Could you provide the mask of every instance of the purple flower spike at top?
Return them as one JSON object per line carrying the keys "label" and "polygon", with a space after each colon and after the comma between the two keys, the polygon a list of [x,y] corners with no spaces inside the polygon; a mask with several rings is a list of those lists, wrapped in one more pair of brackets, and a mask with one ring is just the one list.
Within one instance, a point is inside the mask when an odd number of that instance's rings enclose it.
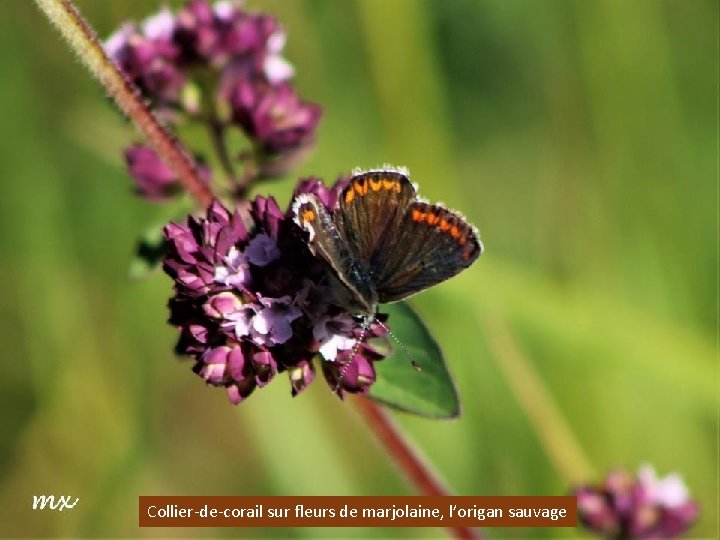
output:
{"label": "purple flower spike at top", "polygon": [[316,127],[322,114],[321,108],[315,104],[302,101],[288,84],[271,85],[261,82],[239,79],[229,92],[229,100],[232,111],[233,120],[238,123],[250,138],[256,141],[261,149],[269,154],[278,154],[310,144],[313,140]]}
{"label": "purple flower spike at top", "polygon": [[[387,330],[376,322],[363,332],[361,322],[345,313],[334,277],[310,252],[293,220],[293,211],[283,212],[273,198],[258,197],[250,204],[242,204],[232,212],[215,200],[201,219],[190,215],[184,223],[170,224],[163,229],[167,245],[164,269],[175,280],[175,295],[170,304],[170,321],[181,333],[175,350],[195,358],[194,371],[210,385],[225,387],[231,403],[238,403],[272,380],[277,373],[288,371],[293,396],[300,393],[314,380],[313,357],[318,357],[324,374],[333,391],[342,397],[345,392],[366,393],[375,380],[374,362],[384,357],[365,342],[370,338],[383,336]],[[343,183],[327,189],[318,179],[302,181],[296,191],[312,191],[332,209]]]}
{"label": "purple flower spike at top", "polygon": [[[190,0],[183,9],[178,12],[176,18],[177,27],[174,38],[179,48],[182,52],[182,61],[187,64],[192,63],[217,62],[218,58],[224,56],[220,23],[223,19],[217,17],[210,4],[205,0]],[[224,11],[230,11],[226,7]]]}
{"label": "purple flower spike at top", "polygon": [[672,474],[660,480],[651,466],[643,465],[635,476],[623,471],[612,471],[600,486],[583,486],[575,490],[578,504],[578,514],[581,521],[586,527],[600,536],[606,538],[640,539],[644,540],[668,538],[677,538],[686,532],[697,518],[699,512],[697,503],[690,499],[687,488],[678,474]]}
{"label": "purple flower spike at top", "polygon": [[[213,4],[207,0],[189,0],[175,14],[166,7],[141,22],[124,24],[105,41],[104,48],[108,55],[135,85],[164,124],[170,128],[187,122],[201,124],[213,135],[213,147],[228,177],[241,178],[240,167],[244,162],[251,172],[249,181],[282,175],[300,162],[312,148],[321,112],[320,106],[300,99],[289,82],[295,73],[293,67],[283,56],[287,33],[274,16],[245,10],[239,1],[221,0]],[[132,172],[140,185],[140,192],[153,201],[164,201],[182,188],[169,170],[153,166],[151,171]],[[242,130],[254,147],[245,160],[238,159],[239,152],[229,145],[229,132]],[[244,188],[236,193],[245,193]]]}
{"label": "purple flower spike at top", "polygon": [[177,104],[180,97],[179,93],[185,82],[194,76],[193,71],[199,67],[215,72],[217,81],[225,77],[224,70],[248,80],[264,80],[273,85],[288,81],[294,74],[294,68],[282,55],[286,39],[285,31],[273,16],[245,11],[237,1],[222,0],[212,4],[206,0],[190,0],[175,15],[166,7],[138,25],[131,23],[124,24],[106,40],[104,47],[109,56],[126,72],[155,105]]}
{"label": "purple flower spike at top", "polygon": [[124,25],[106,40],[104,47],[108,55],[133,81],[148,98],[157,106],[178,101],[180,91],[186,80],[186,76],[177,64],[180,52],[173,40],[175,24],[172,14],[165,8],[161,12],[146,19],[140,29],[130,23]]}

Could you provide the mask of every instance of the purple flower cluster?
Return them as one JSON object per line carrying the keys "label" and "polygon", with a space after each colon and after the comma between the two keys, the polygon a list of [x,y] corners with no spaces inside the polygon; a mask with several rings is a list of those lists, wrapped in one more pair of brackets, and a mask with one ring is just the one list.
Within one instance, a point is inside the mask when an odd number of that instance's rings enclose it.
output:
{"label": "purple flower cluster", "polygon": [[[184,120],[203,123],[221,139],[227,129],[240,129],[251,142],[258,175],[273,176],[285,173],[313,144],[317,125],[322,113],[320,106],[302,100],[289,83],[295,71],[282,55],[286,39],[285,32],[274,17],[245,10],[236,2],[224,0],[211,4],[206,0],[191,0],[174,15],[167,7],[138,24],[126,23],[104,43],[105,51],[137,86],[156,112],[171,126]],[[141,194],[170,192],[180,189],[176,179],[147,146],[140,152],[134,150],[133,163],[142,163],[140,169],[153,172],[139,177],[131,165],[130,170]],[[147,184],[152,179],[157,179],[157,186]],[[229,160],[233,154],[225,149]]]}
{"label": "purple flower cluster", "polygon": [[648,465],[643,465],[635,476],[623,471],[612,471],[600,486],[584,486],[575,490],[579,518],[586,527],[605,538],[629,539],[649,539],[674,538],[683,534],[692,524],[698,516],[698,505],[689,498],[688,490],[679,475],[673,473],[662,479],[658,478],[653,468]]}
{"label": "purple flower cluster", "polygon": [[[376,378],[373,363],[384,357],[368,340],[386,334],[384,326],[375,321],[364,331],[362,323],[347,313],[345,291],[321,262],[311,254],[290,211],[282,212],[273,198],[257,197],[252,203],[242,203],[231,212],[217,201],[212,204],[204,218],[188,217],[184,224],[170,224],[163,229],[168,247],[163,269],[175,280],[175,295],[170,302],[170,322],[181,330],[177,351],[195,358],[194,371],[212,385],[225,387],[232,403],[239,403],[257,387],[265,386],[278,372],[288,371],[293,395],[302,391],[314,378],[313,356],[320,355],[323,374],[331,388],[342,398],[344,392],[366,393]],[[344,182],[328,189],[316,178],[299,183],[295,195],[312,192],[332,211]]]}

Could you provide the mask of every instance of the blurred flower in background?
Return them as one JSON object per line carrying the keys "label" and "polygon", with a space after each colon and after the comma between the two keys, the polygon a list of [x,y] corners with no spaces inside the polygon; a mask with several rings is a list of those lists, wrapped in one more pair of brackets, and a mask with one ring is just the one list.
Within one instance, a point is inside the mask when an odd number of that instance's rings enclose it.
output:
{"label": "blurred flower in background", "polygon": [[[127,167],[136,184],[135,189],[138,194],[150,201],[157,202],[164,202],[182,191],[182,186],[177,176],[171,168],[165,164],[151,147],[141,144],[134,144],[126,149],[124,154]],[[200,179],[205,183],[209,183],[211,178],[211,170],[203,164],[199,164],[198,169]]]}
{"label": "blurred flower in background", "polygon": [[602,484],[583,486],[575,490],[579,518],[587,528],[605,538],[624,539],[647,539],[676,538],[688,530],[698,517],[699,511],[697,503],[690,499],[687,487],[678,474],[671,474],[663,478],[658,478],[652,466],[646,464],[640,467],[635,476],[625,471],[613,471],[608,474]]}
{"label": "blurred flower in background", "polygon": [[[104,48],[117,65],[138,87],[157,115],[171,128],[190,122],[204,124],[211,135],[212,145],[230,183],[237,182],[239,178],[280,176],[298,163],[313,146],[316,128],[322,113],[320,105],[301,100],[289,81],[295,73],[293,67],[282,55],[286,40],[286,32],[274,16],[244,10],[238,2],[220,1],[212,4],[206,0],[191,0],[175,14],[165,7],[139,24],[130,22],[123,25],[105,41]],[[136,192],[151,201],[161,202],[178,191],[169,169],[160,163],[153,167],[152,184],[148,183],[147,168],[137,164],[147,162],[148,156],[131,147],[127,152],[130,173],[136,183]],[[240,129],[252,148],[230,149],[227,145],[227,130]],[[231,192],[243,195],[245,190],[231,185]],[[235,169],[241,165],[247,168],[242,175]]]}
{"label": "blurred flower in background", "polygon": [[243,128],[244,132],[257,141],[262,152],[268,156],[276,156],[286,154],[305,147],[312,142],[316,126],[323,111],[318,105],[302,101],[289,84],[285,83],[276,85],[254,82],[240,77],[228,88],[227,95],[231,107],[233,120]]}

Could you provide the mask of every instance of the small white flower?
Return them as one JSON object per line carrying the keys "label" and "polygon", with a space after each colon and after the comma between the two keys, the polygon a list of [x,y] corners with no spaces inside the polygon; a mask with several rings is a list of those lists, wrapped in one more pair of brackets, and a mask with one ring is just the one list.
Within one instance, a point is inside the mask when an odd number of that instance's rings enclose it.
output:
{"label": "small white flower", "polygon": [[356,340],[339,334],[333,334],[326,340],[322,344],[318,350],[325,360],[330,361],[334,361],[336,358],[339,351],[352,349],[352,347],[356,344]]}
{"label": "small white flower", "polygon": [[242,0],[218,0],[213,6],[213,11],[216,17],[221,20],[226,21],[231,20],[236,11],[242,7]]}
{"label": "small white flower", "polygon": [[284,48],[286,40],[286,36],[285,32],[281,30],[277,30],[270,35],[267,41],[267,48],[270,53],[276,54],[281,52]]}
{"label": "small white flower", "polygon": [[238,250],[235,246],[232,246],[223,260],[227,266],[219,266],[215,267],[214,282],[230,286],[246,284],[250,278],[250,273],[248,264],[245,255]]}
{"label": "small white flower", "polygon": [[291,79],[294,75],[294,69],[293,65],[279,54],[271,54],[265,58],[263,67],[266,77],[271,84],[277,84]]}
{"label": "small white flower", "polygon": [[174,18],[171,12],[166,5],[160,12],[147,18],[143,22],[142,27],[144,35],[149,39],[159,39],[170,38],[174,30]]}
{"label": "small white flower", "polygon": [[284,343],[292,337],[292,322],[303,314],[301,310],[290,302],[290,296],[285,296],[278,298],[274,298],[260,297],[260,302],[264,307],[258,311],[252,322],[253,329],[261,336],[266,337],[271,344]]}
{"label": "small white flower", "polygon": [[320,344],[319,352],[326,361],[334,361],[339,351],[352,349],[358,341],[352,337],[352,330],[354,323],[351,317],[345,314],[341,314],[334,317],[323,317],[317,322],[313,328],[313,336]]}
{"label": "small white flower", "polygon": [[121,51],[135,31],[134,27],[130,22],[123,25],[104,42],[103,47],[108,56],[114,60],[118,61],[118,57]]}
{"label": "small white flower", "polygon": [[686,503],[689,498],[689,492],[680,475],[675,473],[667,475],[665,478],[659,478],[651,465],[645,464],[640,467],[637,475],[640,482],[647,492],[649,499],[656,504],[668,508],[673,508],[678,507]]}

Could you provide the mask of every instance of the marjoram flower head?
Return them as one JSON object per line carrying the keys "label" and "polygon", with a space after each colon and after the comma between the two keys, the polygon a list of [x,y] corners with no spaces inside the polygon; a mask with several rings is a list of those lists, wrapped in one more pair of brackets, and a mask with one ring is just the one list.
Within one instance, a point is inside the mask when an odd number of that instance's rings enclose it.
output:
{"label": "marjoram flower head", "polygon": [[697,503],[690,498],[687,488],[678,474],[671,474],[664,478],[658,478],[653,468],[649,465],[642,465],[635,476],[619,469],[608,474],[602,484],[581,486],[575,490],[580,521],[590,530],[603,538],[648,540],[652,539],[677,538],[686,532],[697,518],[699,511]]}
{"label": "marjoram flower head", "polygon": [[[232,212],[216,201],[202,218],[188,217],[186,223],[166,225],[164,232],[168,247],[163,269],[175,280],[175,295],[170,302],[170,322],[181,331],[176,350],[195,359],[194,371],[211,385],[225,387],[232,403],[239,403],[257,388],[266,385],[277,373],[288,372],[293,395],[302,391],[314,378],[313,356],[321,355],[323,373],[331,388],[341,397],[345,392],[366,393],[375,380],[374,362],[384,357],[372,344],[371,338],[382,337],[387,330],[377,319],[366,328],[344,308],[343,289],[332,274],[310,252],[290,211],[282,212],[273,198],[257,197],[253,202],[238,205]],[[318,180],[310,179],[299,183],[295,195],[312,192],[332,209],[344,181],[329,189]]]}

